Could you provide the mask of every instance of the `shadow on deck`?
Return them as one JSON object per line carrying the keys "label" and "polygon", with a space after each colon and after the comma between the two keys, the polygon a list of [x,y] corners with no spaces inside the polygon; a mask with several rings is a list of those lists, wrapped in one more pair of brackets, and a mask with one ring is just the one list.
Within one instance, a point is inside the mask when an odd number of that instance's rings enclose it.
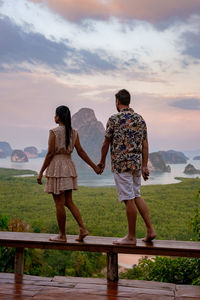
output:
{"label": "shadow on deck", "polygon": [[196,286],[182,285],[178,285],[166,283],[142,281],[130,280],[120,280],[117,282],[110,282],[104,279],[69,277],[60,277],[48,278],[35,276],[23,275],[24,276],[5,273],[0,273],[0,300],[31,300],[29,299],[37,300],[83,300],[128,300],[132,299],[137,300],[141,299],[146,300],[195,300],[200,299],[200,287]]}

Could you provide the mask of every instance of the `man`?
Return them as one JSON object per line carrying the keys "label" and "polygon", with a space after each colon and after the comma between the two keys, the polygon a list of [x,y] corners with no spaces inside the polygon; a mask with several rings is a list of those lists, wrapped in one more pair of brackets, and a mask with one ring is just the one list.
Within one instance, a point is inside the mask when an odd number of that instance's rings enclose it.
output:
{"label": "man", "polygon": [[118,113],[110,117],[107,123],[105,138],[101,151],[101,160],[99,164],[103,171],[105,167],[106,156],[110,145],[111,155],[112,170],[114,173],[114,177],[118,193],[119,201],[125,203],[128,223],[128,235],[114,242],[116,244],[136,244],[136,226],[137,208],[146,225],[146,236],[143,240],[146,242],[152,241],[156,236],[155,230],[153,228],[150,219],[147,206],[145,202],[140,196],[141,174],[146,181],[149,175],[149,171],[147,167],[148,159],[148,149],[147,130],[145,121],[139,114],[135,113],[133,109],[129,107],[130,101],[130,94],[126,89],[121,90],[115,95],[116,99],[116,106]]}

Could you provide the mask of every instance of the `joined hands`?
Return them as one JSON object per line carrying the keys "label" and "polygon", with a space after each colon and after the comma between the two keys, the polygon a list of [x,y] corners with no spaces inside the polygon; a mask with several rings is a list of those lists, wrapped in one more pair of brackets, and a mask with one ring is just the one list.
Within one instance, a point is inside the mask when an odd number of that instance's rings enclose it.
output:
{"label": "joined hands", "polygon": [[103,169],[98,165],[94,165],[96,166],[92,169],[94,170],[96,174],[101,175],[103,173]]}

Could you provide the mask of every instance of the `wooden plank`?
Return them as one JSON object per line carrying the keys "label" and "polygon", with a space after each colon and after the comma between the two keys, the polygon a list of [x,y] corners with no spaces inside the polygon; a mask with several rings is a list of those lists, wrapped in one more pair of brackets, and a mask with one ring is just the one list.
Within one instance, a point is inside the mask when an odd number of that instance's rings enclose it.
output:
{"label": "wooden plank", "polygon": [[49,237],[53,234],[41,234],[31,233],[1,232],[0,230],[0,246],[31,248],[55,249],[75,251],[102,252],[126,253],[129,254],[143,254],[156,255],[175,256],[200,257],[200,243],[198,242],[181,241],[163,240],[156,240],[151,243],[146,243],[139,239],[137,241],[137,246],[129,245],[113,245],[112,242],[117,238],[106,237],[90,236],[85,239],[85,242],[80,243],[74,240],[78,236],[68,235],[68,243],[61,243],[53,242],[49,241]]}
{"label": "wooden plank", "polygon": [[155,289],[155,288],[161,290],[161,289],[175,291],[176,285],[172,283],[159,282],[155,281],[136,280],[122,279],[121,279],[118,281],[118,285],[122,286],[142,288]]}
{"label": "wooden plank", "polygon": [[54,282],[69,283],[75,283],[73,284],[82,283],[87,283],[85,282],[92,284],[107,284],[107,280],[103,278],[90,278],[86,277],[88,278],[82,277],[72,277],[60,276],[56,276],[51,280]]}
{"label": "wooden plank", "polygon": [[184,285],[176,285],[175,294],[175,299],[179,299],[177,300],[184,299],[190,299],[190,298],[195,300],[200,299],[200,286]]}

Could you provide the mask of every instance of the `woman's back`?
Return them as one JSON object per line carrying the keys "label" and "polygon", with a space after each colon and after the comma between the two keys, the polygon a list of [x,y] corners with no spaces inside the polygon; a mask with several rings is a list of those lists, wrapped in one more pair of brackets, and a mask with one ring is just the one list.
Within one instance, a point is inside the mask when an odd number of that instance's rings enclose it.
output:
{"label": "woman's back", "polygon": [[56,128],[49,130],[52,131],[55,135],[55,154],[71,154],[73,151],[77,136],[77,131],[74,129],[71,130],[71,133],[69,145],[67,149],[66,148],[66,139],[65,126],[57,126]]}

